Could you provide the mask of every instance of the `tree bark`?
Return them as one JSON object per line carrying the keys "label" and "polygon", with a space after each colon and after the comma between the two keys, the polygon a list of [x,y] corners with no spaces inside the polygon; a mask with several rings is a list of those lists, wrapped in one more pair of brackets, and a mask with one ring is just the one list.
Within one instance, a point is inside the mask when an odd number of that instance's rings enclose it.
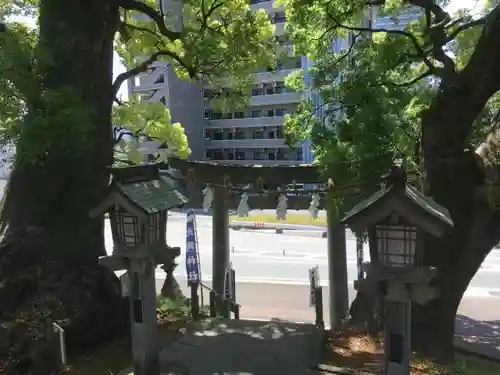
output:
{"label": "tree bark", "polygon": [[491,46],[500,43],[500,7],[496,7],[491,13],[466,67],[441,80],[439,89],[429,108],[422,116],[422,131],[421,148],[423,159],[425,193],[449,210],[454,222],[454,229],[441,240],[427,236],[425,240],[424,264],[437,267],[438,276],[433,282],[440,292],[439,298],[424,306],[414,304],[412,314],[412,328],[413,349],[442,363],[451,362],[454,352],[453,343],[456,312],[462,297],[471,280],[492,248],[500,239],[500,215],[488,197],[476,193],[491,184],[498,184],[498,166],[500,151],[500,123],[496,126],[484,144],[475,152],[468,143],[474,121],[490,99],[500,88],[500,49],[492,50]]}
{"label": "tree bark", "polygon": [[40,88],[39,97],[29,104],[30,112],[21,133],[13,170],[6,189],[0,216],[0,226],[3,236],[0,243],[0,274],[2,278],[0,289],[0,321],[16,321],[12,329],[10,349],[0,348],[0,355],[16,359],[5,364],[4,373],[48,373],[50,364],[45,372],[37,354],[44,351],[44,337],[39,323],[47,318],[63,321],[69,349],[105,341],[119,331],[125,332],[125,309],[120,296],[118,281],[112,272],[98,265],[97,258],[105,253],[103,219],[90,219],[88,211],[102,199],[109,180],[108,166],[112,164],[111,110],[113,99],[112,83],[113,39],[119,15],[118,1],[82,0],[42,0],[40,4],[40,29],[36,68]]}
{"label": "tree bark", "polygon": [[500,76],[497,65],[500,60],[500,53],[488,47],[500,41],[500,8],[496,8],[491,14],[467,66],[461,71],[441,81],[439,90],[430,107],[422,116],[422,133],[421,146],[423,158],[425,193],[449,210],[454,222],[454,230],[442,239],[427,237],[425,243],[424,264],[437,267],[438,275],[433,282],[440,292],[440,297],[426,306],[415,306],[413,316],[413,333],[414,349],[445,363],[453,359],[453,344],[455,317],[461,299],[471,280],[492,248],[500,239],[499,216],[487,201],[477,195],[478,188],[487,183],[482,163],[468,143],[473,124],[479,113],[486,105],[491,96],[500,89]]}

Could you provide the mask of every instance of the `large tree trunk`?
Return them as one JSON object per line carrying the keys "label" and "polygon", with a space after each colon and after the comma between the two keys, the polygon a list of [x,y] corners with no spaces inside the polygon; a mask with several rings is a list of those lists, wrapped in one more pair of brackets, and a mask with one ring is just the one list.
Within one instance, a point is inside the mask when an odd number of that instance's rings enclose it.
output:
{"label": "large tree trunk", "polygon": [[104,234],[103,219],[90,219],[88,213],[102,198],[109,180],[109,172],[104,168],[112,163],[111,117],[112,94],[113,38],[119,15],[117,1],[85,0],[42,0],[40,6],[40,34],[36,71],[40,78],[40,93],[29,105],[30,115],[24,127],[18,144],[15,164],[6,189],[0,219],[3,235],[0,245],[0,273],[2,280],[0,288],[0,320],[14,322],[10,339],[0,343],[0,355],[15,359],[7,363],[4,373],[49,373],[51,364],[42,359],[43,353],[50,351],[44,344],[42,320],[62,320],[70,350],[78,346],[98,343],[110,338],[119,330],[124,331],[125,316],[117,279],[112,273],[97,264],[97,257],[104,254]]}
{"label": "large tree trunk", "polygon": [[494,209],[500,205],[478,191],[488,191],[488,184],[498,184],[498,168],[500,160],[500,124],[496,125],[483,145],[475,152],[468,143],[474,121],[490,99],[500,88],[500,49],[490,48],[500,42],[500,7],[497,7],[490,15],[467,66],[460,72],[449,72],[441,81],[439,89],[430,107],[422,116],[422,131],[421,148],[423,159],[425,193],[450,210],[455,225],[453,231],[443,239],[427,237],[425,241],[424,264],[437,267],[438,275],[433,282],[440,292],[440,297],[425,306],[414,305],[412,313],[412,329],[413,349],[441,362],[450,362],[453,358],[453,345],[455,318],[460,301],[472,278],[489,252],[500,239],[500,214]]}
{"label": "large tree trunk", "polygon": [[415,306],[413,316],[413,340],[415,349],[442,362],[452,361],[455,318],[460,301],[472,278],[489,252],[500,239],[500,217],[486,200],[477,195],[478,189],[488,183],[483,167],[484,163],[468,143],[474,122],[492,95],[500,89],[500,72],[497,67],[500,60],[500,51],[489,48],[500,41],[500,7],[492,12],[467,66],[462,71],[454,73],[442,79],[439,90],[430,107],[422,116],[422,133],[421,146],[423,158],[425,193],[449,210],[454,222],[454,230],[443,239],[425,238],[424,264],[437,267],[438,275],[434,282],[440,293],[440,297],[426,306]]}

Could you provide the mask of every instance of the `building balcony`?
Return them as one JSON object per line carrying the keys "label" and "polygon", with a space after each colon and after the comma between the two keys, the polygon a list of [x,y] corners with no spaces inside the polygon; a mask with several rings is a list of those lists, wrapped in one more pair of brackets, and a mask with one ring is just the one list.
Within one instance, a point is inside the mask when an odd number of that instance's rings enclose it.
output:
{"label": "building balcony", "polygon": [[270,83],[270,82],[281,81],[281,82],[285,81],[286,77],[292,73],[301,69],[284,69],[282,70],[274,71],[270,71],[255,73],[253,75],[255,84]]}
{"label": "building balcony", "polygon": [[133,93],[147,93],[151,91],[159,90],[165,88],[165,83],[152,83],[147,82],[136,85],[131,85],[131,89]]}
{"label": "building balcony", "polygon": [[[292,69],[284,69],[273,71],[268,71],[253,73],[252,75],[253,79],[253,83],[256,84],[267,83],[277,81],[284,81],[287,76],[292,73],[302,68],[294,68]],[[213,88],[213,85],[207,81],[203,83],[205,89],[209,89]],[[289,57],[293,57],[293,46],[290,45],[285,47],[289,50]],[[225,86],[230,84],[230,79],[226,79],[222,81],[222,85]]]}
{"label": "building balcony", "polygon": [[205,140],[205,148],[220,148],[222,149],[227,148],[280,148],[289,147],[285,143],[285,139],[257,139],[250,138],[246,139],[235,139],[213,140]]}
{"label": "building balcony", "polygon": [[220,164],[235,165],[253,165],[251,166],[260,165],[296,165],[303,164],[303,162],[299,160],[210,160],[216,162]]}
{"label": "building balcony", "polygon": [[272,13],[280,11],[284,11],[285,9],[283,5],[279,5],[278,6],[277,1],[266,1],[254,0],[251,5],[251,9],[254,11],[261,9],[262,9],[268,13]]}
{"label": "building balcony", "polygon": [[274,23],[275,28],[274,35],[276,36],[280,36],[285,34],[285,22]]}
{"label": "building balcony", "polygon": [[284,121],[284,116],[276,116],[272,117],[258,117],[254,118],[250,117],[244,118],[222,119],[218,120],[206,120],[204,127],[205,129],[216,128],[232,128],[236,127],[247,128],[251,127],[274,126],[278,126],[283,125]]}
{"label": "building balcony", "polygon": [[299,103],[302,99],[302,92],[289,92],[287,93],[281,93],[277,94],[265,95],[252,96],[250,103],[253,106],[280,105],[285,104],[290,104]]}

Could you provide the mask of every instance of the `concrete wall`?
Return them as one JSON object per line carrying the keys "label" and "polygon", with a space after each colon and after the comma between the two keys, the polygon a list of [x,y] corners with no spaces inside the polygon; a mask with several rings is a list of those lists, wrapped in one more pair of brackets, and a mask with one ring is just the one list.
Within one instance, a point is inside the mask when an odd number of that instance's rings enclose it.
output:
{"label": "concrete wall", "polygon": [[200,85],[178,79],[174,70],[168,67],[168,78],[169,100],[166,104],[170,111],[172,122],[180,122],[184,127],[188,140],[191,151],[190,159],[195,160],[204,160],[204,143],[203,116],[204,112],[203,107],[203,93]]}

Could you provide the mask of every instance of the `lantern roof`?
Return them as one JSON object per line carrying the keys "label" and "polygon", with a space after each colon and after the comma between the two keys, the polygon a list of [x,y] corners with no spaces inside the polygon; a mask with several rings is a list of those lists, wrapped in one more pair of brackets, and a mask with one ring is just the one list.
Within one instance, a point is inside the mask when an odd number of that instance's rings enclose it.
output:
{"label": "lantern roof", "polygon": [[188,202],[188,198],[172,186],[170,182],[159,174],[158,169],[153,165],[147,165],[146,166],[119,168],[112,168],[112,178],[107,195],[100,205],[91,211],[91,216],[98,216],[112,209],[117,205],[123,206],[126,210],[138,216],[149,215],[181,206]]}
{"label": "lantern roof", "polygon": [[355,232],[360,232],[373,226],[395,212],[406,219],[407,221],[425,231],[439,237],[443,235],[445,231],[454,225],[448,210],[407,183],[406,174],[402,167],[394,166],[388,178],[389,184],[366,199],[355,205],[346,215],[341,221],[349,227]]}

